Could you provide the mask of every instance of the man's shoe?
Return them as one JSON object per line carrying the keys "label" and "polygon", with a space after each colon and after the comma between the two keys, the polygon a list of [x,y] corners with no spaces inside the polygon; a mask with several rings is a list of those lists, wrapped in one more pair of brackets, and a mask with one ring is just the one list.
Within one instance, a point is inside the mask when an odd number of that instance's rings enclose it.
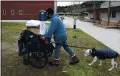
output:
{"label": "man's shoe", "polygon": [[75,65],[73,64],[79,63],[79,59],[75,56],[73,57],[72,57],[69,63],[71,65]]}
{"label": "man's shoe", "polygon": [[54,66],[59,66],[59,60],[54,60],[53,62],[51,61],[50,60],[49,65]]}

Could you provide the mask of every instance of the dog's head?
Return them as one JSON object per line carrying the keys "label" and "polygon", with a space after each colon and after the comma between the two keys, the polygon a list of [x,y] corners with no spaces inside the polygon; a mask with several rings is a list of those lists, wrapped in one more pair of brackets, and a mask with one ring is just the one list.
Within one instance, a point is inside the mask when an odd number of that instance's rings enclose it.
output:
{"label": "dog's head", "polygon": [[90,49],[87,49],[84,54],[85,57],[91,55],[92,52],[97,50],[94,48]]}
{"label": "dog's head", "polygon": [[92,50],[93,49],[87,49],[84,54],[85,57],[90,55]]}

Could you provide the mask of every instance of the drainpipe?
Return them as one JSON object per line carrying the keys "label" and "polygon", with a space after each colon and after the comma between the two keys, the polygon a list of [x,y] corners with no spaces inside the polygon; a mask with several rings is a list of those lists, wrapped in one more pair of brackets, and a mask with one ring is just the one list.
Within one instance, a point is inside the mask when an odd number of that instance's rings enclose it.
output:
{"label": "drainpipe", "polygon": [[57,2],[58,1],[54,0],[54,13],[57,13]]}
{"label": "drainpipe", "polygon": [[109,26],[110,18],[110,9],[111,1],[109,1],[108,12],[108,19],[107,26]]}

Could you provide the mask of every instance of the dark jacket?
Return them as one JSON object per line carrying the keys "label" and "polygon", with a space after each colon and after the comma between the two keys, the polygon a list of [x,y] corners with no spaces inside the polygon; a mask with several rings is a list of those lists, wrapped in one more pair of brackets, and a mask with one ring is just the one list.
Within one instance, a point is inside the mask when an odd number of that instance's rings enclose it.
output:
{"label": "dark jacket", "polygon": [[97,50],[92,51],[91,55],[94,57],[96,56],[100,59],[108,59],[115,58],[119,55],[118,54],[116,51],[110,50],[101,50],[95,49]]}

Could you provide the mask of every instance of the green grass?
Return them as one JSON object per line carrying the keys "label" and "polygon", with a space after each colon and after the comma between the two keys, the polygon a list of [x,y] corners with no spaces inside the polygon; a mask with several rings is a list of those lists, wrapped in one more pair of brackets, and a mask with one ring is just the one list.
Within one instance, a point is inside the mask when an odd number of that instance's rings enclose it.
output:
{"label": "green grass", "polygon": [[[77,55],[80,60],[80,63],[75,65],[71,66],[68,64],[69,60],[69,56],[66,51],[65,52],[62,48],[61,53],[61,59],[60,61],[61,65],[57,67],[53,67],[48,65],[44,68],[42,69],[36,69],[30,65],[27,66],[23,65],[22,61],[22,57],[19,57],[17,53],[17,41],[19,38],[19,34],[21,31],[21,30],[25,28],[25,23],[14,23],[2,22],[2,76],[119,76],[120,72],[120,68],[118,68],[111,71],[113,72],[108,72],[107,69],[111,67],[110,60],[103,61],[103,65],[101,66],[98,65],[99,62],[98,62],[91,66],[88,66],[88,64],[92,61],[92,57],[88,57],[84,58],[83,54],[86,49],[80,48],[72,48]],[[90,36],[80,30],[76,29],[78,30],[67,29],[68,39],[68,43],[69,45],[82,46],[87,47],[104,48],[109,48],[104,45]],[[120,64],[120,60],[118,59],[117,58],[118,64],[119,66]],[[77,38],[73,38],[73,37],[75,34]]]}

